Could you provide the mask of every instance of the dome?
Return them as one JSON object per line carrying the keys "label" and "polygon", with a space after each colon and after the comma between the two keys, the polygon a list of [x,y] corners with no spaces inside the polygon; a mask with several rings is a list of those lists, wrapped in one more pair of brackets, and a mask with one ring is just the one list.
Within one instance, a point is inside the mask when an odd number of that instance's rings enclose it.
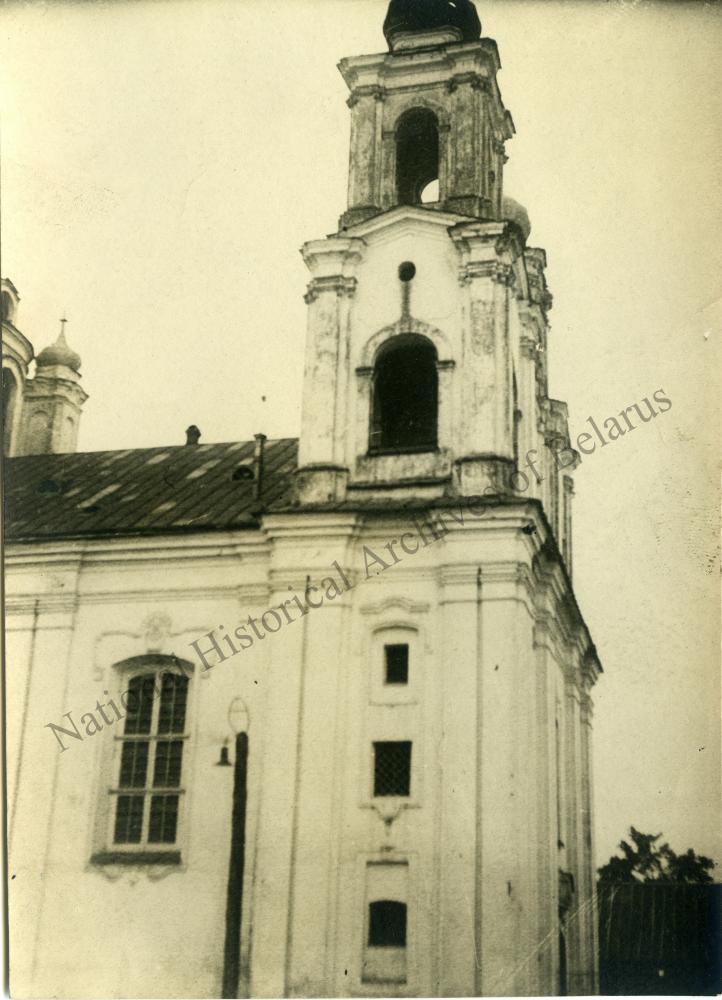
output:
{"label": "dome", "polygon": [[394,46],[394,38],[397,34],[434,31],[446,28],[454,30],[460,37],[459,41],[473,41],[479,38],[481,33],[481,26],[475,6],[470,0],[390,0],[383,28],[384,34],[391,50]]}
{"label": "dome", "polygon": [[37,355],[36,363],[39,368],[60,365],[67,367],[76,372],[78,372],[81,366],[81,357],[67,345],[64,333],[62,330],[57,339],[52,345],[45,348]]}
{"label": "dome", "polygon": [[527,211],[522,205],[512,198],[504,196],[502,200],[502,217],[504,221],[512,222],[517,225],[522,232],[525,241],[528,239],[531,231],[531,225]]}

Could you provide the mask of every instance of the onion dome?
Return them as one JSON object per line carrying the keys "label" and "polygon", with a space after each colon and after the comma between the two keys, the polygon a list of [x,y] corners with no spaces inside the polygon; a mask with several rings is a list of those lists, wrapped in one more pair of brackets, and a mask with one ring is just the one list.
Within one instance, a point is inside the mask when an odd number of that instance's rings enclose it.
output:
{"label": "onion dome", "polygon": [[401,34],[429,32],[448,29],[458,36],[459,41],[473,41],[479,39],[481,32],[481,26],[475,6],[470,0],[390,0],[383,28],[384,33],[390,49],[394,49],[394,38]]}
{"label": "onion dome", "polygon": [[38,368],[61,365],[69,368],[77,373],[81,366],[81,358],[66,342],[64,331],[64,320],[62,324],[61,331],[56,341],[51,345],[45,348],[37,355],[36,362]]}
{"label": "onion dome", "polygon": [[502,200],[502,216],[503,220],[515,223],[519,228],[523,234],[525,242],[528,239],[531,231],[531,225],[527,211],[522,205],[512,198],[504,196]]}

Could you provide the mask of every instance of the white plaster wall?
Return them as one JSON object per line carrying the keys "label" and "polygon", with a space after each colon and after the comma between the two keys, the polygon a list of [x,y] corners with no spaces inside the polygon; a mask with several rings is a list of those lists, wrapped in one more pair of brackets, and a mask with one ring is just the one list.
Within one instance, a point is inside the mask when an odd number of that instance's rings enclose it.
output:
{"label": "white plaster wall", "polygon": [[[14,547],[9,566],[8,716],[11,753],[21,762],[17,796],[11,756],[11,918],[14,995],[217,996],[221,986],[233,770],[216,766],[234,696],[246,700],[251,721],[241,989],[258,996],[551,994],[557,961],[554,940],[558,855],[555,834],[553,712],[561,675],[558,631],[551,620],[548,650],[542,654],[534,622],[542,607],[554,608],[553,586],[531,570],[545,529],[531,509],[501,508],[482,522],[472,522],[366,580],[363,545],[381,555],[412,519],[300,514],[267,516],[264,533]],[[148,650],[147,616],[164,615],[171,621],[162,649],[197,663],[190,699],[191,738],[184,763],[183,865],[175,870],[99,868],[88,861],[101,844],[95,821],[105,791],[104,756],[117,731],[109,727],[61,752],[46,723],[92,710],[111,688],[112,664]],[[362,983],[366,863],[385,859],[408,864],[408,982],[399,985]],[[205,673],[188,644],[216,625],[233,626],[269,608],[329,574],[336,559],[355,587]],[[385,738],[413,740],[411,797],[402,803],[371,801],[371,742]],[[378,684],[379,628],[413,629],[412,683],[402,697],[389,698]],[[587,791],[581,761],[566,789],[567,809],[578,810]],[[532,536],[518,529],[531,516],[538,520]],[[590,861],[577,852],[577,875]]]}
{"label": "white plaster wall", "polygon": [[[90,865],[93,852],[109,846],[96,829],[96,819],[109,779],[103,767],[113,740],[122,730],[122,721],[78,742],[69,737],[64,753],[46,722],[69,725],[61,716],[69,710],[82,733],[80,716],[113,693],[113,663],[147,651],[143,622],[150,615],[167,615],[173,624],[163,651],[198,663],[189,643],[217,624],[232,626],[254,610],[260,613],[268,606],[256,596],[249,601],[238,591],[239,577],[252,586],[259,566],[242,572],[237,543],[231,547],[212,541],[203,553],[195,543],[195,559],[176,544],[160,556],[157,546],[144,557],[125,543],[109,543],[89,556],[97,560],[79,573],[76,607],[59,623],[39,606],[29,710],[25,716],[17,815],[10,847],[13,875],[10,895],[14,989],[15,995],[132,996],[218,996],[221,988],[233,770],[216,766],[224,739],[231,738],[227,715],[231,699],[240,695],[246,701],[251,718],[246,868],[251,873],[262,764],[263,714],[268,685],[263,643],[205,673],[197,664],[189,696],[190,741],[184,755],[182,784],[188,789],[182,817],[182,866],[164,869]],[[23,718],[23,666],[27,667],[31,620],[27,612],[8,646],[10,719]],[[10,612],[19,586],[37,594],[46,590],[47,570],[39,564],[34,571],[8,575]],[[245,899],[245,930],[250,926],[250,891]],[[18,742],[18,723],[12,728],[14,749]],[[248,933],[242,945],[247,966]],[[265,591],[265,575],[256,591]]]}

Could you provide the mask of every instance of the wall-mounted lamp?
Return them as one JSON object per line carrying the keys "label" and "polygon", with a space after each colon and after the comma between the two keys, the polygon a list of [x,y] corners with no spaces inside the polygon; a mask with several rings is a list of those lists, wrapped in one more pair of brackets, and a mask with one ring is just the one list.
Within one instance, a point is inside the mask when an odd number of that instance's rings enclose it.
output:
{"label": "wall-mounted lamp", "polygon": [[229,755],[228,739],[226,739],[221,747],[219,760],[216,762],[216,766],[221,766],[228,767],[232,766]]}

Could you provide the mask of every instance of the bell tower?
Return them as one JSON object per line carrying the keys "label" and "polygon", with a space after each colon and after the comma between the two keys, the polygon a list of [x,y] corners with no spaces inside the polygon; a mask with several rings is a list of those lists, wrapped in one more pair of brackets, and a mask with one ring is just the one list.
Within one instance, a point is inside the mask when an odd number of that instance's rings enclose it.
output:
{"label": "bell tower", "polygon": [[[568,446],[564,406],[547,398],[545,349],[551,296],[545,283],[545,251],[529,246],[530,223],[525,209],[502,192],[505,144],[514,134],[513,122],[503,103],[497,80],[500,63],[496,42],[483,36],[475,7],[469,0],[391,0],[384,26],[388,52],[344,58],[338,66],[349,88],[351,123],[348,202],[335,235],[307,243],[301,251],[310,272],[302,425],[296,486],[299,505],[371,499],[434,500],[443,497],[522,494],[543,500],[553,523],[562,527],[575,455],[568,450],[567,473],[561,478],[547,446]],[[548,470],[522,471],[528,456]]]}
{"label": "bell tower", "polygon": [[437,209],[489,220],[501,219],[504,143],[515,133],[511,115],[504,109],[495,76],[501,66],[495,42],[481,37],[481,27],[474,5],[468,0],[451,3],[447,0],[392,0],[383,26],[390,53],[343,59],[339,68],[350,90],[351,132],[348,208],[341,219],[341,230],[399,204],[423,204]]}

